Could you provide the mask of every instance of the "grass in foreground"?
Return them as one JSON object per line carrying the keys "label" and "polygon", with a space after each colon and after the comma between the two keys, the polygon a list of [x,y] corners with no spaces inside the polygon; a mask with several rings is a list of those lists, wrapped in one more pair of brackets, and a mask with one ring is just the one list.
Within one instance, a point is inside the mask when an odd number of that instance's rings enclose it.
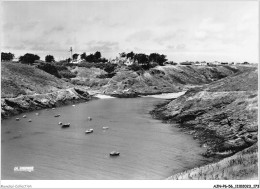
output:
{"label": "grass in foreground", "polygon": [[173,179],[174,180],[248,180],[253,179],[258,180],[258,147],[257,143],[252,146],[242,151],[237,153],[230,157],[224,159],[218,162],[199,167],[176,174],[168,178],[169,180]]}

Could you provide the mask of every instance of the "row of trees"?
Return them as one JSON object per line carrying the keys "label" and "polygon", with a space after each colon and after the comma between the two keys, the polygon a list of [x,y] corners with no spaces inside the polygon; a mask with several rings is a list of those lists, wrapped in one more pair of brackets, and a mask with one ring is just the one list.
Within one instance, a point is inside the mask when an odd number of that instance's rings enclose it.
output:
{"label": "row of trees", "polygon": [[100,52],[98,51],[93,54],[89,54],[88,56],[85,52],[82,54],[80,56],[81,59],[86,61],[89,62],[96,62],[94,63],[99,62],[103,62],[103,63],[108,61],[107,59],[103,58],[102,57]]}
{"label": "row of trees", "polygon": [[[160,65],[164,65],[163,64],[166,60],[167,62],[166,55],[156,53],[152,53],[148,55],[141,53],[128,52],[130,53],[121,52],[123,53],[120,53],[120,57],[124,57],[129,58],[135,62],[137,61],[140,64],[149,66],[149,64],[154,62]],[[73,60],[77,60],[80,55],[81,59],[86,61],[87,62],[93,62],[95,63],[100,62],[104,63],[108,61],[107,59],[103,58],[102,57],[101,53],[98,51],[93,54],[91,54],[87,55],[84,51],[81,55],[76,53],[72,55]],[[40,60],[40,57],[35,54],[27,53],[24,55],[19,57],[19,61],[23,63],[28,63],[33,64],[36,60]],[[13,60],[14,56],[14,54],[10,53],[11,52],[7,53],[2,52],[1,55],[1,60],[4,61],[9,61]],[[55,59],[53,55],[48,55],[44,58],[46,62],[55,62]],[[69,62],[72,59],[68,59]]]}
{"label": "row of trees", "polygon": [[129,58],[134,61],[138,61],[139,64],[147,64],[153,62],[160,64],[158,65],[163,65],[163,64],[166,60],[167,62],[166,55],[156,53],[152,53],[149,55],[148,55],[141,53],[137,53],[137,54],[133,52],[128,53],[122,52],[124,53],[120,53],[120,57],[124,57]]}
{"label": "row of trees", "polygon": [[[40,60],[40,57],[38,55],[29,53],[27,53],[24,55],[19,57],[19,61],[23,63],[28,63],[32,64],[33,63],[37,60]],[[15,57],[14,54],[13,54],[9,52],[10,53],[1,52],[1,61],[12,61],[14,58]],[[54,56],[50,55],[48,55],[45,57],[45,61],[48,62],[55,62]]]}

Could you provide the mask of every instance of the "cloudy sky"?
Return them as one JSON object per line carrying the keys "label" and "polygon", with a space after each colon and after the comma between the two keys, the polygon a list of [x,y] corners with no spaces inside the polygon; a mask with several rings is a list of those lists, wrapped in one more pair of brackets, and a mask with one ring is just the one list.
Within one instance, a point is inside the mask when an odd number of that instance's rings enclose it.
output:
{"label": "cloudy sky", "polygon": [[147,53],[156,52],[166,54],[169,59],[177,62],[189,60],[224,61],[243,61],[258,62],[258,46],[259,38],[258,25],[259,11],[258,1],[173,1],[161,0],[159,1],[101,1],[93,2],[89,1],[71,2],[34,2],[30,1],[22,2],[2,2],[1,29],[2,51],[13,52],[17,57],[28,52],[40,55],[42,60],[48,54],[52,54],[58,59],[67,58],[69,55],[69,47],[72,46],[75,53],[93,53],[99,50],[105,58],[116,57],[121,52],[128,52],[133,51],[137,53]]}

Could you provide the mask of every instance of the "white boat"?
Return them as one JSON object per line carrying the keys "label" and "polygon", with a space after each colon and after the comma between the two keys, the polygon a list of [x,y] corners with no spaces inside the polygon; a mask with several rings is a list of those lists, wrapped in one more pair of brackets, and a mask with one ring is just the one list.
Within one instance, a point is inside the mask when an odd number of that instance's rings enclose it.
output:
{"label": "white boat", "polygon": [[102,127],[103,130],[109,129],[109,127]]}
{"label": "white boat", "polygon": [[85,134],[93,133],[93,129],[89,129],[85,131]]}
{"label": "white boat", "polygon": [[66,128],[70,127],[70,123],[66,123],[68,124],[62,124],[62,128]]}
{"label": "white boat", "polygon": [[115,151],[111,151],[113,152],[110,152],[110,156],[119,156],[120,154],[120,152]]}
{"label": "white boat", "polygon": [[28,122],[32,122],[31,118],[30,120],[29,118]]}
{"label": "white boat", "polygon": [[62,125],[62,122],[59,122],[58,125]]}
{"label": "white boat", "polygon": [[19,121],[20,119],[21,118],[16,118],[16,121]]}
{"label": "white boat", "polygon": [[26,118],[26,115],[23,115],[23,118]]}

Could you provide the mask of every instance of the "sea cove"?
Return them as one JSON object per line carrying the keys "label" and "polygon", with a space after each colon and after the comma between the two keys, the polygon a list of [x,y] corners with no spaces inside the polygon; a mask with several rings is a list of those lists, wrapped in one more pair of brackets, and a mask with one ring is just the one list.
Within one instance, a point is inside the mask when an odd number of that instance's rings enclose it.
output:
{"label": "sea cove", "polygon": [[[153,109],[155,105],[164,101],[163,99],[147,97],[148,98],[135,98],[127,99],[109,98],[91,101],[83,103],[56,108],[55,110],[50,109],[37,111],[26,114],[27,118],[22,118],[22,114],[2,121],[2,179],[8,179],[85,179],[164,179],[175,173],[191,168],[206,161],[200,154],[204,152],[197,142],[193,140],[192,136],[180,132],[177,127],[169,124],[161,123],[161,121],[153,119],[149,113]],[[29,172],[14,172],[14,165],[19,166],[33,166],[35,171]],[[59,121],[72,124],[69,128],[63,129],[58,124]],[[114,150],[119,151],[121,156],[115,157],[110,157],[109,153]],[[86,135],[85,130],[93,127],[94,132],[90,134]],[[103,131],[102,127],[108,127],[109,129]],[[89,116],[93,118],[92,121],[87,120]],[[53,116],[60,113],[60,117]],[[19,121],[14,120],[19,117]],[[27,121],[32,118],[32,122]],[[38,117],[35,113],[39,113]]]}

